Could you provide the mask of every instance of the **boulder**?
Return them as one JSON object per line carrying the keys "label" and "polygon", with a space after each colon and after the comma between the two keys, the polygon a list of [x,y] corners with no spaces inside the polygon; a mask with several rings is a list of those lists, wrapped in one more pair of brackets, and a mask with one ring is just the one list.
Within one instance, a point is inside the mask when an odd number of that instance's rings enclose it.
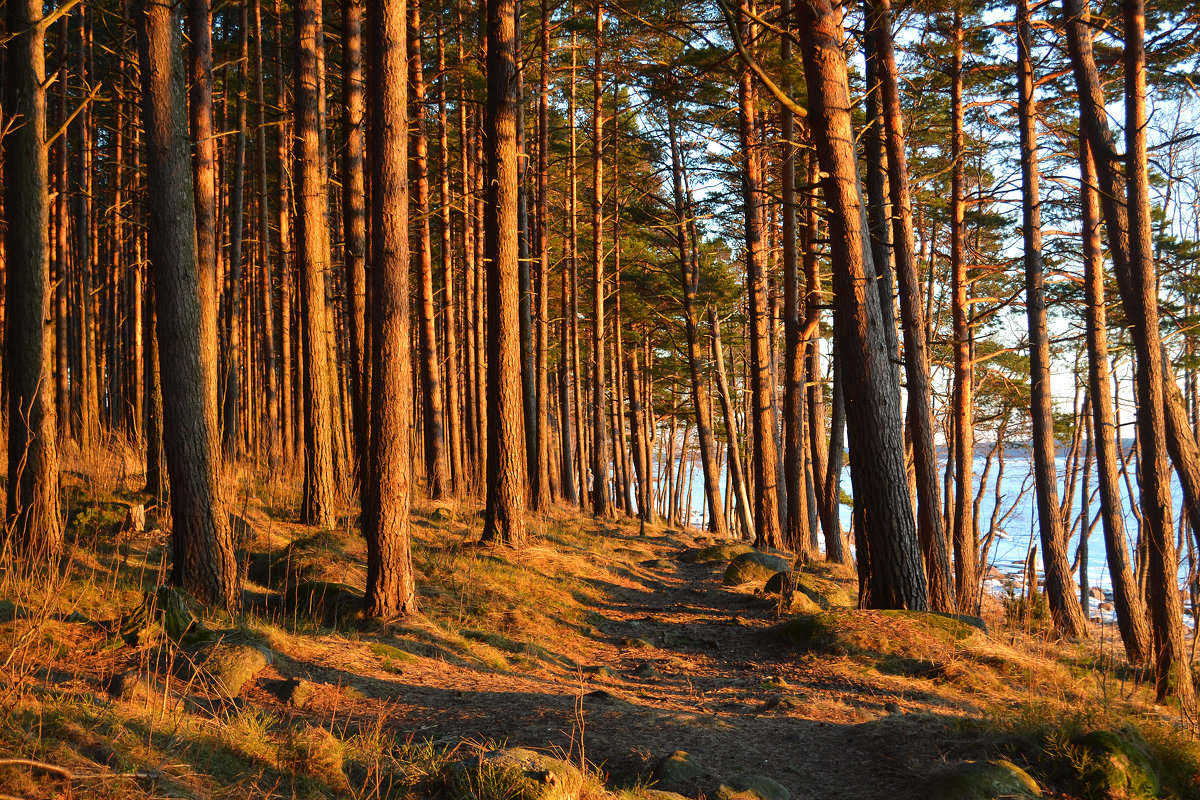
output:
{"label": "boulder", "polygon": [[363,592],[351,586],[342,583],[313,580],[301,582],[287,590],[287,601],[289,608],[298,615],[317,616],[329,625],[336,625],[354,621],[362,617]]}
{"label": "boulder", "polygon": [[290,769],[318,780],[341,794],[350,792],[351,788],[345,772],[345,745],[328,730],[316,725],[306,724],[289,730],[284,746],[283,754]]}
{"label": "boulder", "polygon": [[1089,596],[1094,599],[1102,601],[1106,599],[1104,591],[1100,587],[1094,586],[1089,589]]}
{"label": "boulder", "polygon": [[109,695],[118,700],[127,701],[142,700],[147,698],[150,693],[150,687],[148,682],[138,669],[130,669],[116,675],[109,682],[107,688]]}
{"label": "boulder", "polygon": [[1092,757],[1080,766],[1078,777],[1086,796],[1093,797],[1134,798],[1153,798],[1158,796],[1159,782],[1147,755],[1135,744],[1113,732],[1102,730],[1097,730],[1088,733],[1078,739],[1076,743],[1086,749]]}
{"label": "boulder", "polygon": [[690,548],[686,550],[678,557],[679,561],[686,563],[705,563],[719,561],[729,561],[744,553],[754,552],[754,548],[747,544],[738,542],[739,543],[727,543],[697,548]]}
{"label": "boulder", "polygon": [[678,750],[659,759],[653,768],[652,777],[656,786],[670,790],[689,788],[704,772],[700,764],[688,753],[682,750]]}
{"label": "boulder", "polygon": [[196,648],[183,651],[184,657],[176,660],[184,679],[195,679],[202,685],[225,698],[232,698],[238,696],[246,684],[271,662],[271,651],[263,645],[222,641],[212,646]]}
{"label": "boulder", "polygon": [[742,776],[723,783],[719,786],[717,793],[718,800],[790,800],[790,792],[782,785],[773,779],[763,776]]}
{"label": "boulder", "polygon": [[766,593],[778,594],[789,590],[793,594],[785,599],[794,610],[806,612],[810,609],[823,610],[854,607],[855,603],[849,592],[838,583],[799,572],[778,572],[768,581],[764,589]]}
{"label": "boulder", "polygon": [[445,770],[447,800],[472,800],[485,794],[515,800],[577,800],[583,793],[585,782],[583,774],[572,764],[526,748],[504,748],[485,752],[475,757],[451,765]]}
{"label": "boulder", "polygon": [[1043,796],[1037,782],[1019,767],[1006,760],[966,762],[953,765],[939,776],[930,788],[929,800],[998,800],[1002,798],[1034,798]]}
{"label": "boulder", "polygon": [[753,582],[766,581],[776,574],[781,572],[786,573],[791,571],[791,563],[784,558],[768,553],[751,550],[735,557],[726,569],[723,579],[723,584],[727,586],[738,586]]}
{"label": "boulder", "polygon": [[277,694],[282,702],[293,708],[302,708],[306,706],[316,692],[317,688],[316,684],[306,680],[295,678],[291,678],[281,681],[277,688]]}

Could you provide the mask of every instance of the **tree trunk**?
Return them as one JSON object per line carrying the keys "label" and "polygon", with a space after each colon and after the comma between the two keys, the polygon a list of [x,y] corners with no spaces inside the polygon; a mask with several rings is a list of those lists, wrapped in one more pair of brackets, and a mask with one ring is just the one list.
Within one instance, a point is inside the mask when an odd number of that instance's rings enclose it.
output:
{"label": "tree trunk", "polygon": [[225,350],[222,366],[223,385],[221,390],[222,446],[224,458],[231,463],[237,459],[240,434],[240,409],[241,381],[239,360],[241,353],[242,259],[244,235],[245,183],[245,168],[247,137],[247,104],[246,71],[249,66],[249,37],[248,0],[239,0],[239,64],[238,69],[235,150],[232,168],[234,174],[230,204],[230,237],[228,285],[225,308]]}
{"label": "tree trunk", "polygon": [[427,490],[431,499],[442,499],[447,493],[447,487],[441,378],[435,325],[428,163],[428,140],[426,128],[424,70],[422,62],[419,0],[408,0],[408,74],[412,92],[409,99],[412,112],[411,130],[414,154],[411,164],[412,182],[415,186],[418,219],[416,223],[417,265],[420,285],[418,307],[420,319],[418,331],[424,454]]}
{"label": "tree trunk", "polygon": [[846,396],[852,476],[856,506],[862,507],[862,538],[868,552],[858,551],[858,559],[868,561],[867,578],[860,592],[864,607],[926,609],[928,604],[926,582],[907,483],[900,417],[899,387],[887,377],[895,373],[889,366],[878,293],[870,290],[876,275],[863,234],[865,227],[851,120],[846,67],[842,52],[840,21],[827,0],[800,4],[800,37],[810,105],[810,120],[821,170],[829,175],[823,187],[830,214],[831,251],[834,267],[835,329]]}
{"label": "tree trunk", "polygon": [[[779,461],[774,422],[775,390],[769,343],[770,317],[763,233],[765,229],[763,213],[766,202],[762,186],[759,129],[756,119],[757,103],[750,71],[745,68],[739,78],[739,135],[742,151],[742,180],[746,249],[746,283],[750,332],[750,389],[753,454],[752,459],[755,489],[755,547],[781,547],[779,492],[777,465]],[[744,0],[738,12],[743,17],[738,34],[745,43],[755,37],[754,26],[748,22],[749,2]]]}
{"label": "tree trunk", "polygon": [[668,112],[668,130],[671,150],[674,211],[676,218],[676,239],[689,373],[705,486],[705,493],[713,518],[712,532],[718,536],[728,536],[728,523],[720,510],[719,474],[716,464],[716,449],[712,427],[712,413],[705,377],[706,367],[700,342],[696,296],[698,292],[700,275],[698,259],[690,259],[687,235],[688,218],[693,213],[684,196],[683,183],[684,168],[679,146],[676,120],[673,109]]}
{"label": "tree trunk", "polygon": [[736,490],[738,513],[744,536],[753,536],[756,530],[751,513],[744,471],[738,446],[737,426],[730,392],[726,376],[719,324],[715,308],[710,305],[708,312],[714,362],[716,367],[716,380],[727,432],[727,443],[729,451],[730,478],[735,484]]}
{"label": "tree trunk", "polygon": [[189,106],[192,143],[192,175],[194,195],[201,317],[200,322],[201,360],[210,394],[205,400],[214,418],[217,410],[217,284],[216,277],[217,255],[217,185],[216,136],[213,117],[213,95],[211,17],[210,0],[188,0],[189,72],[188,76]]}
{"label": "tree trunk", "polygon": [[602,168],[604,120],[602,103],[603,91],[603,60],[604,10],[598,1],[595,6],[593,73],[592,230],[592,284],[593,306],[592,345],[592,438],[591,452],[593,513],[599,517],[611,516],[608,497],[607,450],[604,397],[606,386],[604,347],[605,332],[604,311],[605,299],[603,237],[603,172]]}
{"label": "tree trunk", "polygon": [[932,610],[950,612],[956,609],[952,572],[944,532],[938,477],[937,455],[933,434],[933,410],[925,316],[923,312],[916,255],[902,108],[892,32],[890,0],[873,0],[871,25],[879,60],[879,77],[887,155],[888,185],[892,208],[892,240],[903,334],[907,402],[906,409],[911,436],[916,483],[918,535],[924,558]]}
{"label": "tree trunk", "polygon": [[951,212],[950,219],[954,361],[954,378],[952,408],[954,422],[955,492],[952,542],[953,540],[957,607],[965,613],[976,613],[979,605],[979,578],[977,571],[978,556],[972,516],[973,468],[974,455],[973,384],[974,371],[971,359],[969,305],[970,283],[966,264],[962,84],[963,35],[961,13],[955,10],[953,36],[951,148],[952,168]]}
{"label": "tree trunk", "polygon": [[366,0],[371,58],[368,63],[367,90],[370,95],[369,160],[372,172],[371,236],[372,268],[372,392],[368,471],[362,482],[364,489],[363,529],[368,548],[368,569],[364,611],[372,617],[388,617],[416,612],[415,584],[410,552],[409,515],[411,488],[411,423],[413,399],[409,351],[408,101],[405,0]]}
{"label": "tree trunk", "polygon": [[[343,109],[342,192],[343,264],[348,305],[347,311],[349,361],[348,366],[351,410],[355,447],[360,466],[366,463],[370,423],[366,376],[367,368],[366,326],[367,278],[366,270],[367,238],[366,183],[364,161],[365,136],[362,31],[364,10],[362,0],[342,0],[343,46],[343,76],[342,81]],[[363,472],[360,468],[360,486]]]}
{"label": "tree trunk", "polygon": [[7,28],[14,36],[5,46],[6,70],[2,102],[11,115],[3,124],[12,126],[3,138],[6,231],[4,261],[5,270],[4,379],[7,388],[8,454],[6,522],[0,543],[0,556],[13,551],[34,566],[55,569],[64,543],[64,529],[59,503],[58,441],[52,363],[54,353],[49,258],[49,165],[46,144],[45,32],[42,3],[37,0],[8,0]]}
{"label": "tree trunk", "polygon": [[1098,194],[1095,184],[1095,171],[1087,138],[1080,136],[1080,151],[1086,303],[1089,390],[1096,443],[1097,477],[1106,551],[1118,626],[1130,664],[1141,665],[1150,662],[1152,641],[1145,608],[1130,565],[1119,481],[1120,464],[1117,449],[1121,435],[1114,422],[1111,401],[1112,386],[1109,374],[1106,311],[1104,292]]}
{"label": "tree trunk", "polygon": [[326,279],[330,265],[327,204],[327,182],[321,144],[322,117],[320,111],[318,63],[320,59],[321,0],[300,0],[295,4],[296,52],[294,107],[295,111],[295,155],[297,246],[297,264],[301,285],[301,331],[303,335],[305,474],[301,519],[303,523],[331,529],[336,523],[333,460],[333,418],[331,380],[329,373],[326,295]]}
{"label": "tree trunk", "polygon": [[1156,649],[1156,700],[1161,703],[1171,694],[1177,695],[1186,713],[1193,712],[1194,698],[1190,660],[1185,646],[1170,493],[1170,479],[1165,445],[1164,378],[1163,354],[1158,323],[1157,276],[1154,264],[1148,174],[1146,124],[1146,64],[1144,46],[1145,9],[1143,0],[1127,0],[1123,3],[1125,42],[1125,94],[1130,286],[1135,303],[1127,304],[1137,360],[1136,378],[1138,407],[1137,422],[1141,452],[1139,472],[1143,521],[1142,534],[1148,546],[1147,596]]}
{"label": "tree trunk", "polygon": [[488,423],[487,492],[483,541],[495,541],[513,546],[523,543],[525,532],[526,469],[519,310],[518,145],[517,128],[520,58],[516,28],[519,17],[519,0],[488,0],[486,5],[487,53],[487,96],[484,139],[486,143],[486,201],[484,221],[488,329],[487,342],[487,411]]}
{"label": "tree trunk", "polygon": [[549,215],[549,153],[550,145],[549,112],[550,46],[550,0],[541,0],[539,97],[538,102],[538,144],[535,247],[537,268],[536,361],[536,472],[532,477],[532,508],[543,511],[549,507],[551,500],[550,428],[548,419],[550,398],[549,375],[549,294],[550,290]]}
{"label": "tree trunk", "polygon": [[212,396],[211,375],[205,369],[200,276],[197,261],[196,214],[188,155],[189,145],[184,105],[184,89],[179,26],[170,4],[159,0],[134,0],[143,91],[143,126],[146,133],[149,261],[153,270],[161,365],[164,445],[171,485],[173,580],[206,604],[223,604],[231,612],[239,606],[234,547],[221,495],[218,473],[219,445],[214,407],[207,400]]}
{"label": "tree trunk", "polygon": [[1041,250],[1041,223],[1034,81],[1031,47],[1031,29],[1027,0],[1017,0],[1016,12],[1023,224],[1026,305],[1029,330],[1032,436],[1035,488],[1043,553],[1047,599],[1056,628],[1065,635],[1073,637],[1087,636],[1087,620],[1075,599],[1076,587],[1071,575],[1067,554],[1067,541],[1058,501],[1055,446],[1050,379],[1050,354],[1045,307],[1044,272]]}

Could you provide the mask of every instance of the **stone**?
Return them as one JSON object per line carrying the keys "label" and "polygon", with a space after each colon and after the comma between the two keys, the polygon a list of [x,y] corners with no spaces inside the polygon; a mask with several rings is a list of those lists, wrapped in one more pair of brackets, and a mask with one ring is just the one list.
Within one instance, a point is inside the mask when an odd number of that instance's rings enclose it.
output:
{"label": "stone", "polygon": [[[773,576],[767,583],[764,589],[767,593],[778,594],[790,588],[794,594],[788,598],[794,609],[804,612],[810,605],[821,610],[853,607],[855,603],[847,590],[835,582],[798,572],[794,573],[781,572]],[[802,595],[808,602],[800,599],[796,594]]]}
{"label": "stone", "polygon": [[1078,775],[1087,797],[1153,798],[1158,796],[1159,781],[1146,754],[1136,745],[1111,731],[1097,730],[1088,733],[1078,739],[1077,744],[1087,749],[1092,756]]}
{"label": "stone", "polygon": [[688,752],[681,750],[677,750],[663,757],[655,764],[652,775],[655,784],[668,789],[674,789],[687,788],[705,773],[702,767]]}
{"label": "stone", "polygon": [[354,587],[341,583],[315,580],[301,582],[287,592],[287,597],[290,607],[298,614],[319,616],[326,622],[333,625],[343,624],[359,619],[362,615],[363,593]]}
{"label": "stone", "polygon": [[345,745],[330,732],[321,726],[307,724],[290,730],[285,741],[285,755],[292,769],[322,781],[328,787],[342,793],[348,793],[351,787],[345,773]]}
{"label": "stone", "polygon": [[723,584],[727,586],[737,586],[757,581],[766,581],[779,572],[791,572],[791,564],[784,558],[768,553],[751,550],[735,557],[728,566],[723,578]]}
{"label": "stone", "polygon": [[255,644],[222,642],[211,646],[185,651],[186,658],[178,659],[176,663],[180,665],[186,679],[195,678],[215,693],[227,698],[233,698],[240,694],[244,686],[271,662],[271,651],[265,647]]}
{"label": "stone", "polygon": [[430,514],[430,519],[436,522],[450,522],[453,518],[453,512],[448,506],[436,506]]}
{"label": "stone", "polygon": [[607,667],[602,665],[596,665],[594,666],[589,666],[584,668],[584,672],[599,678],[605,678],[607,679],[615,677],[615,673]]}
{"label": "stone", "polygon": [[1089,596],[1094,599],[1102,601],[1106,600],[1104,592],[1100,587],[1094,586],[1089,589]]}
{"label": "stone", "polygon": [[754,548],[744,543],[728,543],[696,548],[689,548],[678,556],[678,560],[685,563],[705,563],[717,561],[729,561],[744,553],[754,552]]}
{"label": "stone", "polygon": [[903,712],[900,706],[894,702],[887,702],[884,706],[885,711],[892,715],[901,715]]}
{"label": "stone", "polygon": [[578,768],[568,762],[525,748],[504,748],[485,752],[475,757],[451,765],[445,770],[446,784],[446,800],[470,800],[483,795],[479,787],[487,787],[487,794],[517,800],[577,800],[583,793],[585,778]]}
{"label": "stone", "polygon": [[109,695],[118,700],[131,701],[148,697],[150,693],[149,684],[137,669],[130,669],[114,676],[109,682],[107,688]]}
{"label": "stone", "polygon": [[790,800],[790,792],[784,786],[773,779],[763,776],[740,776],[720,784],[717,793],[718,800]]}
{"label": "stone", "polygon": [[1002,759],[994,761],[963,762],[952,766],[935,779],[928,796],[932,800],[999,800],[1003,798],[1023,799],[1041,797],[1042,793],[1036,781],[1023,770],[1010,762]]}
{"label": "stone", "polygon": [[641,678],[647,678],[659,676],[659,672],[655,669],[653,665],[648,662],[644,662],[632,671],[632,675]]}
{"label": "stone", "polygon": [[278,695],[281,701],[293,708],[304,708],[309,702],[316,692],[317,685],[309,681],[297,678],[289,678],[282,682],[278,689]]}

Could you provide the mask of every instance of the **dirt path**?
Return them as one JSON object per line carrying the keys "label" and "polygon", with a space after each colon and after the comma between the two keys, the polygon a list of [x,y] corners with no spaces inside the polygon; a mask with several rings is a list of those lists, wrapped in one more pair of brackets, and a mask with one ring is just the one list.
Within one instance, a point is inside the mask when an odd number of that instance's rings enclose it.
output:
{"label": "dirt path", "polygon": [[[582,741],[586,758],[610,776],[610,785],[648,779],[655,760],[676,750],[686,750],[705,769],[703,777],[673,790],[712,797],[721,781],[739,774],[764,775],[785,785],[793,798],[922,798],[928,775],[953,747],[944,722],[968,709],[963,701],[922,682],[906,682],[801,654],[772,639],[767,631],[779,618],[768,601],[721,587],[722,564],[685,564],[672,560],[639,565],[624,583],[602,586],[606,598],[586,652],[564,652],[582,667],[573,671],[548,664],[528,672],[491,670],[427,659],[404,665],[394,677],[363,679],[361,665],[291,661],[285,672],[327,684],[355,685],[367,698],[348,700],[334,691],[321,698],[305,713],[368,722],[379,717],[395,731],[441,742],[501,740],[513,745],[560,749],[578,758]],[[630,543],[652,548],[667,559],[686,543],[674,538],[630,539]]]}

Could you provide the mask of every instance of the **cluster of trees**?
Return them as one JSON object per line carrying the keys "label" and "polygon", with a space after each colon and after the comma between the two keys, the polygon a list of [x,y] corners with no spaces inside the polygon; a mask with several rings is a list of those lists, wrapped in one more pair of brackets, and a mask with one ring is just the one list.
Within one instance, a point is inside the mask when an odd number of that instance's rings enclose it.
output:
{"label": "cluster of trees", "polygon": [[[206,602],[237,605],[235,551],[226,514],[222,463],[248,459],[271,471],[303,464],[302,522],[332,527],[357,489],[369,557],[367,612],[386,617],[415,607],[407,524],[414,481],[432,498],[475,495],[486,499],[483,540],[519,545],[529,512],[572,503],[593,513],[689,524],[694,499],[707,529],[845,562],[851,551],[839,517],[841,467],[848,458],[854,499],[851,530],[865,606],[976,612],[1000,499],[985,530],[979,512],[994,461],[999,495],[1006,437],[1028,431],[1049,606],[1060,632],[1086,635],[1067,539],[1076,528],[1086,549],[1092,463],[1121,634],[1132,662],[1156,664],[1160,699],[1173,691],[1191,702],[1169,481],[1180,478],[1188,529],[1200,533],[1200,460],[1195,379],[1180,384],[1164,349],[1160,291],[1176,330],[1194,313],[1183,219],[1198,220],[1195,190],[1152,203],[1147,94],[1188,107],[1182,78],[1196,21],[1173,7],[1151,15],[1157,80],[1147,90],[1146,9],[1130,0],[1093,18],[1084,0],[1030,8],[1026,0],[981,14],[967,4],[911,3],[898,21],[889,0],[657,3],[610,7],[600,0],[563,5],[394,0],[188,2],[185,8],[158,0],[7,0],[3,31],[4,390],[7,396],[9,472],[4,551],[44,559],[64,545],[57,470],[62,447],[90,448],[115,434],[145,446],[148,492],[170,489],[175,580]],[[1120,489],[1131,473],[1115,419],[1112,359],[1128,350],[1137,369],[1137,564],[1131,562]],[[1059,481],[1050,372],[1069,342],[1079,353],[1071,473]],[[1124,153],[1117,146],[1100,71],[1122,65]],[[1116,280],[1117,355],[1109,357],[1105,263]],[[1185,169],[1188,137],[1167,137],[1170,180]],[[982,476],[975,476],[977,435],[992,445]],[[1081,462],[1083,514],[1071,502]],[[1028,333],[1011,333],[1022,305]],[[1060,226],[1043,236],[1044,212]]]}

